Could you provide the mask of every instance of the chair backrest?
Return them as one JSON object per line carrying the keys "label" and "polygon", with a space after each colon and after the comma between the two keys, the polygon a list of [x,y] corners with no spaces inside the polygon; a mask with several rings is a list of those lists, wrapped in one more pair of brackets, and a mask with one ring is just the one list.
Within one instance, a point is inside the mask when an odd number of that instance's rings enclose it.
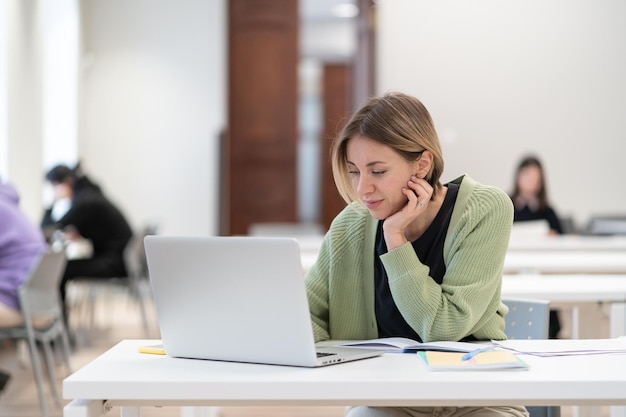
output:
{"label": "chair backrest", "polygon": [[157,234],[157,225],[146,225],[139,233],[133,235],[133,236],[127,245],[124,251],[124,260],[128,275],[132,278],[142,278],[147,277],[147,263],[144,245],[144,236]]}
{"label": "chair backrest", "polygon": [[[549,335],[549,300],[529,299],[503,298],[502,302],[509,307],[509,312],[505,317],[505,332],[508,339],[547,339]],[[560,406],[527,406],[526,408],[530,417],[561,417]]]}
{"label": "chair backrest", "polygon": [[59,293],[60,284],[67,262],[64,252],[55,252],[49,251],[40,253],[38,257],[33,264],[27,278],[19,289],[19,297],[21,310],[25,317],[34,316],[49,316],[57,318],[61,316],[60,291]]}
{"label": "chair backrest", "polygon": [[547,339],[549,335],[549,301],[534,299],[526,299],[504,298],[501,300],[509,309],[508,313],[505,317],[505,332],[508,339]]}

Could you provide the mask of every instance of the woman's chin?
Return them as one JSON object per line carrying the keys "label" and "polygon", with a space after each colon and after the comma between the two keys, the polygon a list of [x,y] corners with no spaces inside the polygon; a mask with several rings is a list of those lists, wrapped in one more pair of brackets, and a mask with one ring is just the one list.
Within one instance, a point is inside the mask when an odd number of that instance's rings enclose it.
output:
{"label": "woman's chin", "polygon": [[378,220],[384,220],[390,216],[391,214],[385,211],[384,213],[382,210],[375,210],[369,209],[369,212],[372,217]]}

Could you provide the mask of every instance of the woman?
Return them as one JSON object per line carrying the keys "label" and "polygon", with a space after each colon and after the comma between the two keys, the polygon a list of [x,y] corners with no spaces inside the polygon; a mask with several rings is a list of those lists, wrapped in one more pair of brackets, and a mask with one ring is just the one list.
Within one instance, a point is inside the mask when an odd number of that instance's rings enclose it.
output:
{"label": "woman", "polygon": [[[503,316],[509,311],[500,301],[501,275],[513,217],[512,201],[502,190],[477,183],[466,175],[444,185],[440,180],[444,165],[441,148],[431,117],[420,101],[406,94],[394,93],[369,100],[349,121],[333,145],[332,164],[335,181],[339,191],[348,205],[334,220],[325,238],[317,260],[305,278],[316,341],[331,339],[366,339],[397,336],[423,341],[505,339]],[[524,407],[448,407],[390,408],[350,407],[347,416],[430,416],[434,414],[488,416],[528,416]]]}
{"label": "woman", "polygon": [[541,163],[537,157],[529,156],[522,159],[516,171],[514,189],[511,198],[514,204],[514,222],[545,220],[549,226],[550,234],[554,235],[563,233],[562,225],[555,211],[550,205],[548,201],[543,168]]}
{"label": "woman", "polygon": [[[511,196],[514,206],[514,222],[537,221],[545,220],[549,228],[548,235],[556,235],[563,234],[563,229],[559,218],[555,211],[550,205],[548,200],[543,167],[539,159],[533,156],[527,156],[521,160],[516,171],[515,178],[514,190]],[[549,316],[549,339],[557,339],[561,330],[561,323],[559,311],[551,308]]]}
{"label": "woman", "polygon": [[71,169],[64,165],[58,165],[47,173],[46,178],[52,185],[56,200],[69,200],[70,204],[58,218],[54,218],[54,207],[46,210],[42,224],[43,229],[50,228],[62,231],[65,241],[75,241],[79,239],[86,239],[90,241],[93,247],[93,256],[83,259],[69,259],[66,269],[61,285],[61,300],[65,301],[66,284],[70,280],[81,277],[102,278],[123,277],[127,276],[124,260],[124,250],[132,235],[130,226],[122,213],[102,192],[99,186],[94,183],[77,168]]}

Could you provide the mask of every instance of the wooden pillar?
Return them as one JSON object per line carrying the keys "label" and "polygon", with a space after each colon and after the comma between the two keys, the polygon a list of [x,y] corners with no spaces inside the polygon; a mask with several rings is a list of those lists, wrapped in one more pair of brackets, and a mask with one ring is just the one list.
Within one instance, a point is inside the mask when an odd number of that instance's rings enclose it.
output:
{"label": "wooden pillar", "polygon": [[323,99],[323,121],[321,163],[321,223],[327,230],[335,216],[345,207],[345,203],[338,193],[333,179],[330,156],[331,146],[335,138],[352,114],[352,73],[351,66],[343,64],[326,64],[323,68],[323,79],[322,83]]}
{"label": "wooden pillar", "polygon": [[292,222],[297,220],[297,106],[298,20],[298,2],[291,0],[229,0],[229,86],[228,90],[229,108],[227,142],[228,154],[224,169],[228,172],[222,177],[229,179],[222,194],[228,201],[224,218],[228,225],[222,228],[222,234],[246,234],[250,225],[257,222]]}

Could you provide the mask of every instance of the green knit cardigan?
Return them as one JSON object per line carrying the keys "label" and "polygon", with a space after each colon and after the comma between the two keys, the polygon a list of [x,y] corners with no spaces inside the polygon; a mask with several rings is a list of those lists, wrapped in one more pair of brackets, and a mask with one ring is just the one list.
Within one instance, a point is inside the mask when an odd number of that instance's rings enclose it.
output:
{"label": "green knit cardigan", "polygon": [[[460,340],[471,334],[479,340],[504,339],[504,315],[509,311],[501,301],[501,278],[513,217],[513,207],[510,197],[498,188],[479,184],[466,175],[451,182],[460,186],[444,245],[444,259],[446,270],[441,286],[429,277],[429,268],[419,260],[410,242],[398,247],[383,255],[381,259],[388,276],[392,296],[406,321],[425,341]],[[344,209],[334,220],[323,242],[318,258],[306,275],[307,294],[316,341],[331,339],[338,340],[370,339],[378,337],[374,305],[374,248],[377,222],[361,204],[353,203]]]}

